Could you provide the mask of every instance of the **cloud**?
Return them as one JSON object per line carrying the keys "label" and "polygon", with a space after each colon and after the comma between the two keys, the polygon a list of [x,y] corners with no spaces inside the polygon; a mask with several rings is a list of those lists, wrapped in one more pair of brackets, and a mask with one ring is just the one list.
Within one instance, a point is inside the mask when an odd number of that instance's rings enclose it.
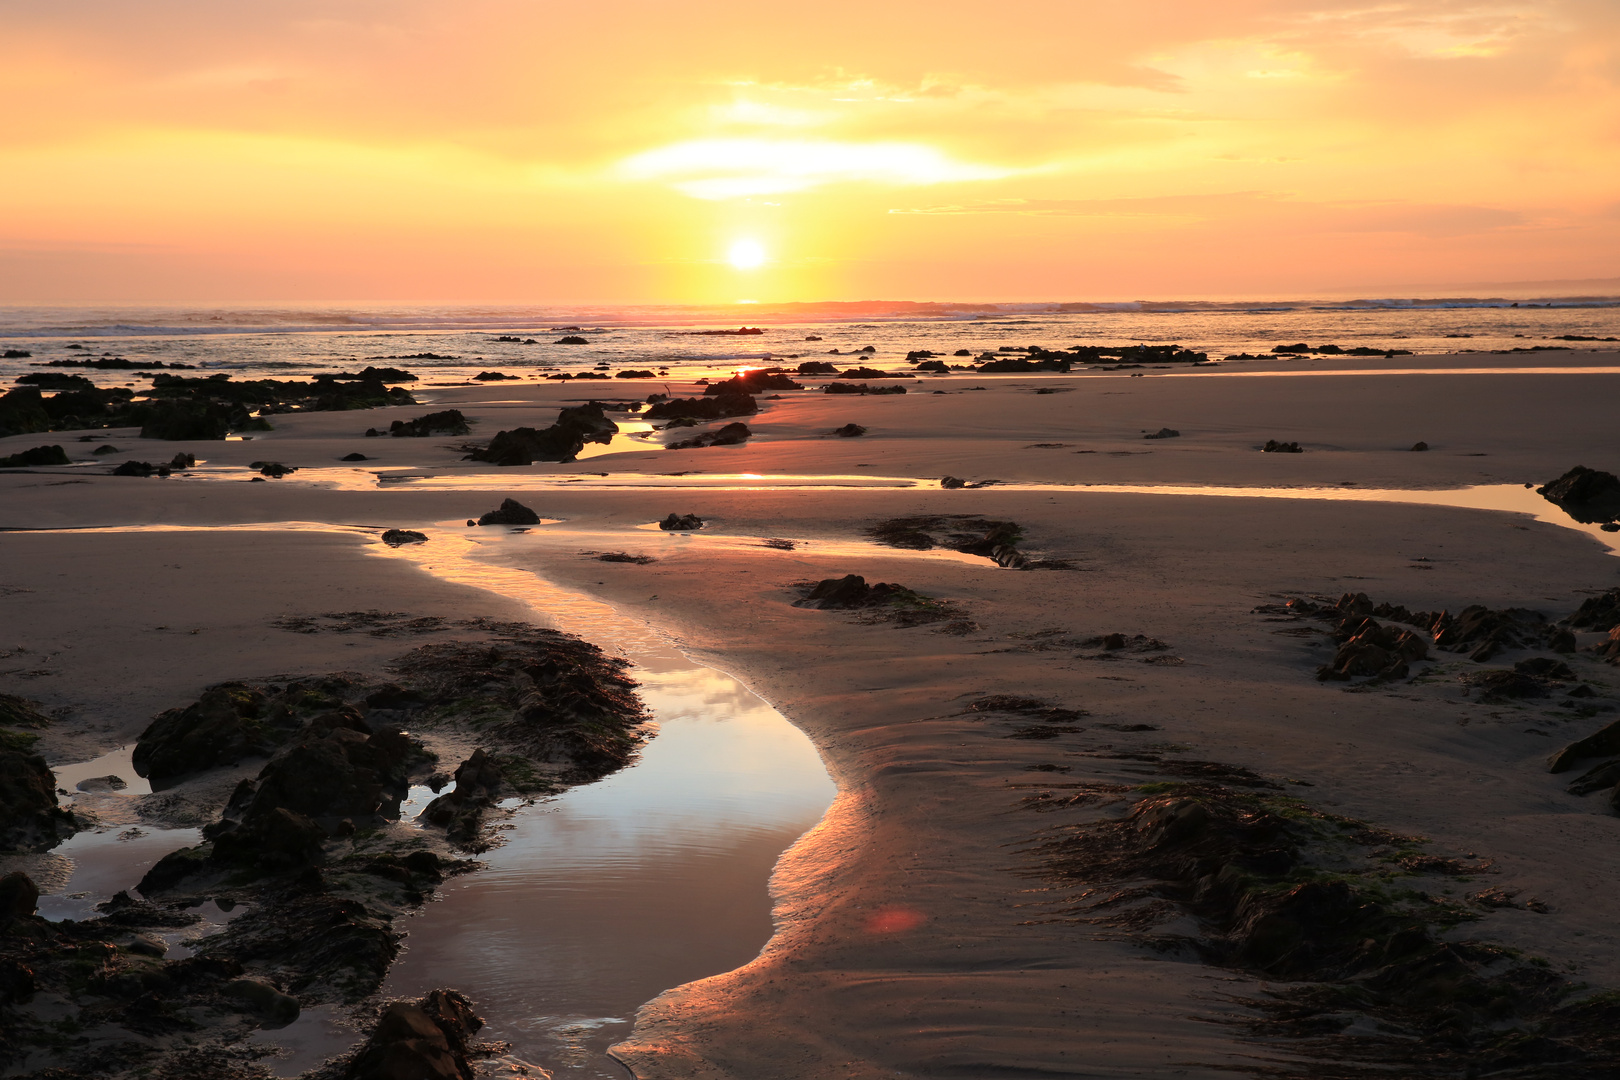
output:
{"label": "cloud", "polygon": [[1392,202],[1311,202],[1263,192],[1246,192],[1111,199],[1007,199],[890,210],[889,214],[942,215],[1015,214],[1032,216],[1137,219],[1160,219],[1168,225],[1197,221],[1265,220],[1272,225],[1288,225],[1316,233],[1403,233],[1434,237],[1457,237],[1526,225],[1529,218],[1519,211],[1480,206]]}
{"label": "cloud", "polygon": [[648,150],[621,161],[617,172],[630,180],[659,180],[692,197],[710,200],[801,191],[836,183],[875,183],[902,187],[1000,179],[1012,175],[1015,170],[955,161],[932,147],[902,142],[845,142],[825,140],[780,140],[739,138],[690,140]]}

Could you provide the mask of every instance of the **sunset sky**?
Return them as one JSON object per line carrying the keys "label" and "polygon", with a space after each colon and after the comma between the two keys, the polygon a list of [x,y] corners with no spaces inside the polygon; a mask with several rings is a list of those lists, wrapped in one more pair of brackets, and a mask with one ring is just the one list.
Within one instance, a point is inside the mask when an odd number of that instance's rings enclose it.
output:
{"label": "sunset sky", "polygon": [[1620,277],[1620,2],[1606,1],[1163,0],[978,3],[827,0],[801,5],[665,0],[254,0],[0,0],[0,302],[72,300],[394,300],[462,302],[703,302],[844,299],[1059,300],[1420,293],[1464,284]]}

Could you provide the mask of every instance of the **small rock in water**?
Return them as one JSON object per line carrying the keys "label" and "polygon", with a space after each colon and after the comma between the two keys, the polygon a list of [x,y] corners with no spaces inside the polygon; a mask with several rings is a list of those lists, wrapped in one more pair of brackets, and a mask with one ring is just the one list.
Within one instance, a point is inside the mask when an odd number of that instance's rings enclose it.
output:
{"label": "small rock in water", "polygon": [[941,478],[940,483],[941,488],[952,490],[960,489],[966,486],[966,481],[960,478],[952,476],[946,476]]}
{"label": "small rock in water", "polygon": [[701,529],[704,521],[695,514],[679,515],[672,512],[666,518],[659,522],[659,528],[666,531],[691,531]]}
{"label": "small rock in water", "polygon": [[506,497],[498,509],[483,514],[476,523],[481,526],[494,525],[539,525],[540,519],[536,512],[513,499]]}
{"label": "small rock in water", "polygon": [[390,529],[382,534],[381,538],[383,542],[393,547],[397,547],[409,544],[425,543],[428,539],[425,534],[412,530]]}
{"label": "small rock in water", "polygon": [[863,436],[867,431],[866,427],[853,423],[849,423],[834,430],[833,434],[840,437],[856,437]]}
{"label": "small rock in water", "polygon": [[345,461],[360,461],[371,460],[365,455],[357,452],[343,456],[340,460]]}
{"label": "small rock in water", "polygon": [[1429,451],[1429,445],[1423,441],[1418,441],[1411,447],[1411,451],[1416,452]]}
{"label": "small rock in water", "polygon": [[1268,440],[1261,449],[1263,453],[1303,453],[1303,448],[1296,442],[1280,442],[1276,440]]}
{"label": "small rock in water", "polygon": [[237,999],[274,1026],[283,1026],[297,1019],[301,1008],[296,998],[284,993],[267,979],[244,976],[232,980],[223,988],[225,996]]}
{"label": "small rock in water", "polygon": [[108,775],[103,777],[89,778],[81,781],[76,785],[76,789],[82,792],[95,792],[123,790],[128,786],[126,780],[116,775]]}
{"label": "small rock in water", "polygon": [[1143,439],[1164,439],[1180,437],[1180,431],[1164,427],[1155,433],[1143,435]]}
{"label": "small rock in water", "polygon": [[279,462],[263,461],[250,462],[250,467],[258,470],[263,476],[275,479],[283,477],[297,471],[297,467],[287,466]]}

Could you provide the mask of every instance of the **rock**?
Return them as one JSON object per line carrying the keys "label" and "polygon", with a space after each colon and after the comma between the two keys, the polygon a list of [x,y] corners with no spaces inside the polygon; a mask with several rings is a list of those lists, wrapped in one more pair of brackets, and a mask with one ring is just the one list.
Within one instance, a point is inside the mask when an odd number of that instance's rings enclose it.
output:
{"label": "rock", "polygon": [[539,515],[528,507],[510,498],[505,498],[498,509],[484,514],[477,521],[480,526],[499,525],[536,525],[540,523]]}
{"label": "rock", "polygon": [[241,813],[242,825],[251,828],[281,808],[309,818],[330,831],[342,817],[364,822],[393,814],[408,789],[407,768],[419,752],[409,737],[395,729],[385,728],[367,733],[354,729],[367,727],[354,710],[346,708],[315,718],[306,729],[307,735],[274,757],[261,771]]}
{"label": "rock", "polygon": [[389,529],[382,534],[381,540],[392,547],[397,547],[410,544],[425,543],[428,539],[425,534],[413,530]]}
{"label": "rock", "polygon": [[672,512],[666,518],[659,522],[659,528],[666,531],[691,531],[701,529],[704,521],[695,514],[679,515]]}
{"label": "rock", "polygon": [[858,437],[867,434],[867,428],[854,423],[848,423],[839,428],[833,430],[833,434],[839,437]]}
{"label": "rock", "polygon": [[[324,846],[328,832],[308,815],[281,806],[273,806],[252,816],[250,824],[214,836],[214,848],[209,861],[252,867],[264,873],[297,872],[307,867],[320,865],[325,861]],[[329,804],[317,792],[306,803]],[[327,778],[309,769],[306,774],[313,779]],[[288,768],[296,768],[306,763],[298,763]]]}
{"label": "rock", "polygon": [[728,393],[712,397],[666,400],[651,405],[643,415],[648,420],[687,418],[703,421],[723,419],[757,414],[758,408],[755,398],[748,394]]}
{"label": "rock", "polygon": [[263,476],[275,479],[283,477],[297,471],[297,467],[287,466],[279,462],[263,461],[250,462],[250,467],[258,470]]}
{"label": "rock", "polygon": [[1566,663],[1549,657],[1533,657],[1515,662],[1514,671],[1535,678],[1568,681],[1574,681],[1576,676]]}
{"label": "rock", "polygon": [[1268,440],[1262,448],[1262,452],[1269,453],[1302,453],[1304,449],[1296,442],[1279,442],[1275,440]]}
{"label": "rock", "polygon": [[1620,760],[1603,763],[1590,770],[1569,785],[1567,789],[1570,794],[1581,796],[1620,784]]}
{"label": "rock", "polygon": [[1600,757],[1609,757],[1620,755],[1620,721],[1615,721],[1589,736],[1568,745],[1554,755],[1549,761],[1549,771],[1554,774],[1568,771],[1580,760]]}
{"label": "rock", "polygon": [[1568,621],[1569,626],[1575,629],[1607,630],[1620,624],[1620,588],[1614,588],[1598,596],[1586,598]]}
{"label": "rock", "polygon": [[83,792],[107,792],[123,790],[128,786],[125,779],[113,774],[102,777],[88,778],[79,782],[75,785],[77,790]]}
{"label": "rock", "polygon": [[143,895],[150,897],[173,888],[195,874],[210,869],[209,851],[202,847],[187,847],[171,852],[158,861],[141,879],[137,887]]}
{"label": "rock", "polygon": [[[801,375],[827,375],[836,374],[838,370],[837,366],[828,362],[818,361],[807,361],[799,364],[796,371]],[[813,340],[820,340],[818,337]]]}
{"label": "rock", "polygon": [[1502,670],[1492,670],[1473,674],[1467,680],[1469,684],[1482,688],[1487,699],[1518,699],[1544,697],[1547,689],[1540,680],[1518,671]]}
{"label": "rock", "polygon": [[128,947],[129,951],[134,954],[152,957],[162,957],[168,952],[168,945],[162,939],[150,934],[136,934]]}
{"label": "rock", "polygon": [[252,418],[245,406],[208,400],[186,399],[160,399],[143,406],[140,437],[174,441],[223,440],[232,430],[249,426]]}
{"label": "rock", "polygon": [[953,490],[964,488],[968,484],[965,480],[952,476],[946,476],[941,478],[940,483],[940,487],[944,489]]}
{"label": "rock", "polygon": [[657,373],[649,369],[624,369],[614,374],[614,378],[625,379],[649,379],[657,377]]}
{"label": "rock", "polygon": [[1143,439],[1164,439],[1180,437],[1180,431],[1166,427],[1160,429],[1158,432],[1144,435]]}
{"label": "rock", "polygon": [[121,452],[118,448],[109,444],[104,444],[91,451],[92,456],[103,456]]}
{"label": "rock", "polygon": [[1608,532],[1620,532],[1620,521],[1603,522],[1600,526],[1601,531]]}
{"label": "rock", "polygon": [[0,396],[0,437],[48,431],[51,426],[51,417],[45,410],[41,393],[37,387],[19,387]]}
{"label": "rock", "polygon": [[1614,523],[1620,516],[1620,479],[1609,473],[1577,466],[1559,478],[1537,489],[1537,493],[1557,505],[1577,521],[1590,524]]}
{"label": "rock", "polygon": [[162,476],[169,476],[170,470],[165,466],[156,466],[148,462],[131,460],[120,464],[110,475],[117,476],[149,477],[155,474]]}
{"label": "rock", "polygon": [[21,468],[72,464],[60,445],[47,445],[38,447],[5,457],[0,457],[0,468]]}
{"label": "rock", "polygon": [[19,918],[29,918],[35,914],[40,893],[34,882],[22,871],[13,871],[0,878],[0,924]]}
{"label": "rock", "polygon": [[344,456],[338,460],[348,462],[371,460],[366,455],[356,452]]}
{"label": "rock", "polygon": [[732,422],[715,431],[702,433],[691,438],[672,442],[666,445],[665,449],[674,450],[743,444],[752,434],[751,429],[746,424],[739,422]]}
{"label": "rock", "polygon": [[1423,452],[1429,450],[1429,445],[1423,441],[1418,441],[1410,449],[1414,452]]}
{"label": "rock", "polygon": [[471,1039],[483,1025],[466,998],[455,991],[436,990],[416,1002],[395,1002],[385,1007],[370,1038],[349,1065],[344,1080],[472,1080],[474,1073],[469,1059]]}
{"label": "rock", "polygon": [[196,703],[181,709],[171,709],[161,714],[141,733],[131,760],[138,774],[149,779],[154,791],[163,790],[185,776],[271,753],[278,739],[262,716],[266,700],[264,693],[240,683],[226,683],[207,689]]}
{"label": "rock", "polygon": [[268,1023],[264,1026],[280,1027],[291,1023],[299,1017],[300,1009],[297,999],[283,992],[267,979],[246,976],[230,980],[221,991],[225,996],[241,1001]]}
{"label": "rock", "polygon": [[394,421],[389,425],[388,435],[395,437],[428,437],[436,435],[464,435],[470,432],[468,421],[459,410],[451,409],[424,415],[409,421]]}
{"label": "rock", "polygon": [[803,389],[802,385],[793,381],[788,375],[758,369],[754,369],[742,373],[726,381],[709,385],[704,392],[706,396],[760,394],[769,391],[787,391]]}
{"label": "rock", "polygon": [[497,433],[486,449],[473,451],[467,458],[503,466],[523,466],[539,461],[571,462],[583,448],[585,440],[581,434],[574,430],[555,425],[542,431],[531,427],[521,427]]}
{"label": "rock", "polygon": [[501,372],[491,371],[485,371],[479,373],[472,378],[477,381],[498,381],[510,379],[517,379],[521,376],[511,376]]}
{"label": "rock", "polygon": [[823,392],[827,394],[889,395],[896,394],[903,394],[907,393],[907,388],[899,385],[894,386],[872,387],[865,383],[853,383],[834,382],[826,384],[823,388]]}
{"label": "rock", "polygon": [[57,805],[55,778],[43,757],[18,750],[0,750],[0,850],[43,850],[77,830],[72,816]]}
{"label": "rock", "polygon": [[949,373],[950,368],[946,363],[940,360],[927,360],[917,364],[916,370],[934,373],[945,374]]}
{"label": "rock", "polygon": [[1603,659],[1611,663],[1620,664],[1620,624],[1611,630],[1607,641],[1596,648],[1598,655]]}
{"label": "rock", "polygon": [[589,343],[587,339],[583,337],[575,335],[567,335],[556,341],[554,344],[563,345],[584,345]]}
{"label": "rock", "polygon": [[457,768],[454,775],[455,785],[451,791],[432,800],[420,814],[424,820],[445,828],[449,839],[468,847],[476,840],[483,815],[508,788],[499,766],[481,747]]}
{"label": "rock", "polygon": [[885,603],[892,599],[907,595],[910,591],[903,586],[887,583],[877,583],[869,586],[863,576],[851,574],[840,578],[824,579],[812,588],[809,593],[793,606],[822,610],[863,608]]}

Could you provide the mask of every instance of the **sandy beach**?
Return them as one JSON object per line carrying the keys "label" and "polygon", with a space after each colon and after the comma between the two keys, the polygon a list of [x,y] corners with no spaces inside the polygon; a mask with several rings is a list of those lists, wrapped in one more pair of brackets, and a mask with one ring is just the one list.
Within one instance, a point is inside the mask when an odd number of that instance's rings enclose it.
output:
{"label": "sandy beach", "polygon": [[[1477,970],[1499,973],[1520,962],[1567,983],[1559,1008],[1620,988],[1620,942],[1606,901],[1620,882],[1620,822],[1604,794],[1572,795],[1547,758],[1617,719],[1620,671],[1591,653],[1526,643],[1479,662],[1431,644],[1406,677],[1319,682],[1335,624],[1285,605],[1296,598],[1330,606],[1346,593],[1420,612],[1531,609],[1554,623],[1620,583],[1613,539],[1540,499],[1540,515],[1341,496],[1327,490],[1436,492],[1546,484],[1576,465],[1620,471],[1620,353],[1557,357],[1470,356],[1237,363],[1219,369],[902,379],[905,395],[761,394],[746,444],[681,450],[651,448],[510,469],[463,461],[464,445],[522,425],[546,428],[561,407],[665,392],[663,380],[577,385],[532,381],[417,389],[419,407],[281,415],[250,441],[155,442],[128,430],[0,438],[0,457],[56,442],[78,461],[102,441],[120,448],[100,465],[0,471],[0,687],[56,715],[34,748],[54,766],[84,761],[136,740],[159,712],[195,701],[209,685],[343,671],[378,680],[403,650],[458,639],[460,620],[546,622],[519,600],[434,573],[454,561],[523,569],[641,623],[699,663],[731,674],[811,738],[839,790],[825,818],[783,855],[770,882],[776,933],[751,964],[667,991],[644,1007],[615,1055],[637,1079],[1350,1076],[1395,1058],[1263,1024],[1269,991],[1359,979],[1347,962],[1293,971],[1216,953],[1204,903],[1144,885],[1153,875],[1064,877],[1049,846],[1113,827],[1149,798],[1216,796],[1298,821],[1352,820],[1369,840],[1297,857],[1349,868],[1406,905],[1429,904],[1432,941],[1502,949]],[[816,582],[855,574],[917,594],[915,624],[889,607],[796,607]],[[367,610],[442,621],[416,636],[295,634],[278,622]],[[953,523],[1015,523],[1024,571],[948,549]],[[1524,697],[1493,695],[1474,676],[1545,655],[1572,673]],[[452,407],[472,421],[468,437],[365,438],[365,428]],[[552,522],[522,530],[464,525],[510,496]],[[883,547],[869,530],[908,517],[940,541],[931,551]],[[208,785],[176,790],[204,821],[259,760]],[[108,476],[124,459],[163,461],[193,453],[199,467],[169,478]],[[7,856],[49,893],[65,879],[59,855]],[[1507,1059],[1461,1036],[1446,1069]],[[379,542],[382,529],[419,529],[428,542],[395,550]],[[437,744],[448,772],[477,741],[446,735]],[[648,527],[672,512],[704,519],[693,534]],[[1497,1026],[1532,1028],[1553,1006],[1527,1005]],[[1199,487],[1203,495],[1091,490],[1088,486]],[[259,483],[250,463],[266,459],[299,471]],[[17,1058],[8,1076],[44,1069],[38,1053]],[[1266,441],[1298,442],[1303,453],[1261,453]],[[647,563],[601,561],[601,551],[650,556]],[[1576,636],[1581,651],[1604,639],[1593,627]]]}

